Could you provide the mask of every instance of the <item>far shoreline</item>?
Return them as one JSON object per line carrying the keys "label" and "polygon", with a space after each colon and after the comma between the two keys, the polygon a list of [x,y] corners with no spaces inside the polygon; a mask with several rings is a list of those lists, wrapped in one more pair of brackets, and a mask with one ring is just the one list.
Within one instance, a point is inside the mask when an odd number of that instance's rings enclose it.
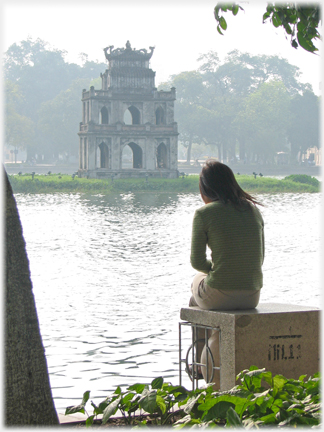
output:
{"label": "far shoreline", "polygon": [[[55,174],[50,171],[46,174],[37,174],[33,171],[28,173],[12,174],[8,176],[10,182],[14,193],[30,193],[35,194],[52,193],[81,193],[102,194],[106,195],[143,192],[148,193],[156,193],[199,194],[199,174],[186,175],[184,172],[176,179],[155,178],[149,177],[144,178],[104,179],[94,179],[80,178],[74,174],[70,175],[61,173]],[[321,190],[321,183],[315,178],[304,174],[288,176],[282,179],[264,176],[260,173],[255,172],[251,175],[235,174],[236,179],[242,189],[251,194],[259,194],[266,193],[270,194],[283,193],[319,193]]]}
{"label": "far shoreline", "polygon": [[[240,163],[232,164],[228,163],[227,165],[233,170],[234,174],[240,173],[246,175],[252,175],[255,171],[258,175],[260,172],[265,176],[287,176],[293,174],[303,174],[317,177],[321,176],[321,166],[284,165],[272,165],[250,164],[244,164]],[[80,167],[76,164],[42,164],[30,165],[18,163],[5,163],[4,166],[8,175],[17,174],[20,172],[24,173],[47,174],[49,170],[54,174],[64,174],[71,175],[77,172]],[[204,161],[200,160],[200,166],[195,166],[193,163],[189,164],[179,161],[178,168],[179,173],[192,174],[199,174],[203,165]]]}

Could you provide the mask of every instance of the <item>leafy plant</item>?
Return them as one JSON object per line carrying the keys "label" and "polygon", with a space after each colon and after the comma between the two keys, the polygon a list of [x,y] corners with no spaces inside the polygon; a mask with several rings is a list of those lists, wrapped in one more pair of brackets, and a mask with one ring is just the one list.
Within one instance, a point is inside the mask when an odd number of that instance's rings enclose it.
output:
{"label": "leafy plant", "polygon": [[[271,426],[297,426],[301,425],[314,426],[320,424],[320,379],[318,373],[306,380],[306,375],[302,375],[298,380],[285,378],[281,375],[272,376],[272,372],[252,366],[248,369],[239,373],[237,379],[242,383],[227,391],[214,392],[211,384],[193,391],[189,391],[182,386],[174,386],[169,383],[165,383],[162,377],[155,378],[150,385],[144,384],[136,384],[129,387],[123,392],[119,386],[115,392],[97,406],[91,401],[93,413],[86,421],[86,426],[91,426],[98,414],[102,414],[102,424],[107,423],[110,417],[120,410],[127,425],[145,426],[148,422],[134,414],[139,411],[149,414],[153,424],[162,426],[171,424],[178,429],[188,426],[195,427],[208,427],[220,425],[249,428],[253,427],[257,428]],[[85,413],[85,405],[89,398],[90,391],[86,391],[83,396],[81,404],[66,408],[66,414],[80,412]],[[177,421],[173,423],[176,415]]]}
{"label": "leafy plant", "polygon": [[[174,386],[168,383],[164,383],[163,377],[158,377],[153,380],[150,385],[137,383],[129,387],[123,392],[119,386],[112,395],[108,397],[97,406],[92,400],[93,414],[87,417],[86,424],[88,426],[92,425],[94,420],[98,415],[102,414],[102,424],[106,424],[111,416],[119,410],[124,418],[125,424],[130,425],[139,423],[135,418],[135,412],[141,411],[153,415],[153,422],[157,425],[165,425],[170,423],[175,414],[174,409],[175,404],[180,402],[188,397],[188,392],[183,386]],[[65,414],[72,414],[78,412],[85,413],[85,403],[89,398],[89,392],[85,392],[81,404],[67,408]]]}

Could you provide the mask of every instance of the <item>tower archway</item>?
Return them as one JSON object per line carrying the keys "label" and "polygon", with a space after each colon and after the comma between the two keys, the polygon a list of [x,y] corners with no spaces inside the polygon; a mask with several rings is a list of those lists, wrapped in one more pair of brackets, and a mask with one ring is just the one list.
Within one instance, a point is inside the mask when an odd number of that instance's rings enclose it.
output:
{"label": "tower archway", "polygon": [[125,111],[124,116],[124,120],[125,124],[132,124],[130,125],[140,124],[140,111],[136,107],[132,105]]}
{"label": "tower archway", "polygon": [[106,143],[102,142],[98,147],[97,152],[97,167],[100,168],[109,168],[109,151],[108,147]]}
{"label": "tower archway", "polygon": [[[143,168],[143,154],[142,150],[140,146],[133,142],[131,142],[126,145],[123,149],[122,156],[122,169],[132,168],[139,169]],[[128,152],[130,148],[131,152]]]}
{"label": "tower archway", "polygon": [[156,155],[156,162],[157,168],[161,169],[164,168],[164,169],[168,168],[167,157],[167,148],[166,146],[162,141],[157,148]]}

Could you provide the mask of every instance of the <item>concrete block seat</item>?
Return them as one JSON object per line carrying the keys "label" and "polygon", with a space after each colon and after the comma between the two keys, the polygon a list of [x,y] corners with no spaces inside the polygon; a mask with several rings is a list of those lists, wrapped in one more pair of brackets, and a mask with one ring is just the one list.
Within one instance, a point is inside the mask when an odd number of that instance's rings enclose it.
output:
{"label": "concrete block seat", "polygon": [[[281,374],[287,378],[292,378],[296,379],[305,374],[309,376],[319,371],[320,364],[319,355],[319,340],[320,310],[314,307],[285,304],[269,303],[260,303],[256,309],[244,310],[215,311],[203,310],[198,307],[186,307],[181,309],[180,317],[184,322],[179,322],[180,337],[179,341],[181,348],[181,324],[198,325],[200,329],[206,327],[218,330],[217,341],[219,345],[219,359],[215,359],[216,364],[218,360],[220,382],[217,387],[222,391],[230,389],[236,385],[236,375],[241,371],[248,368],[252,365],[271,371],[273,375]],[[181,383],[181,351],[180,354],[180,379]]]}

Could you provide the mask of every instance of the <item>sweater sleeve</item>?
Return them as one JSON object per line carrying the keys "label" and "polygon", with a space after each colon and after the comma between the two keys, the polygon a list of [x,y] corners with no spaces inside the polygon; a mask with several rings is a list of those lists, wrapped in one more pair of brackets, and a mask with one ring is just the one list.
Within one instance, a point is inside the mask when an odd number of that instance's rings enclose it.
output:
{"label": "sweater sleeve", "polygon": [[211,269],[212,265],[211,261],[207,259],[206,255],[207,239],[208,241],[207,233],[204,228],[203,220],[200,214],[196,211],[194,216],[193,223],[192,231],[191,250],[191,254],[190,261],[193,268],[198,271],[208,274]]}

